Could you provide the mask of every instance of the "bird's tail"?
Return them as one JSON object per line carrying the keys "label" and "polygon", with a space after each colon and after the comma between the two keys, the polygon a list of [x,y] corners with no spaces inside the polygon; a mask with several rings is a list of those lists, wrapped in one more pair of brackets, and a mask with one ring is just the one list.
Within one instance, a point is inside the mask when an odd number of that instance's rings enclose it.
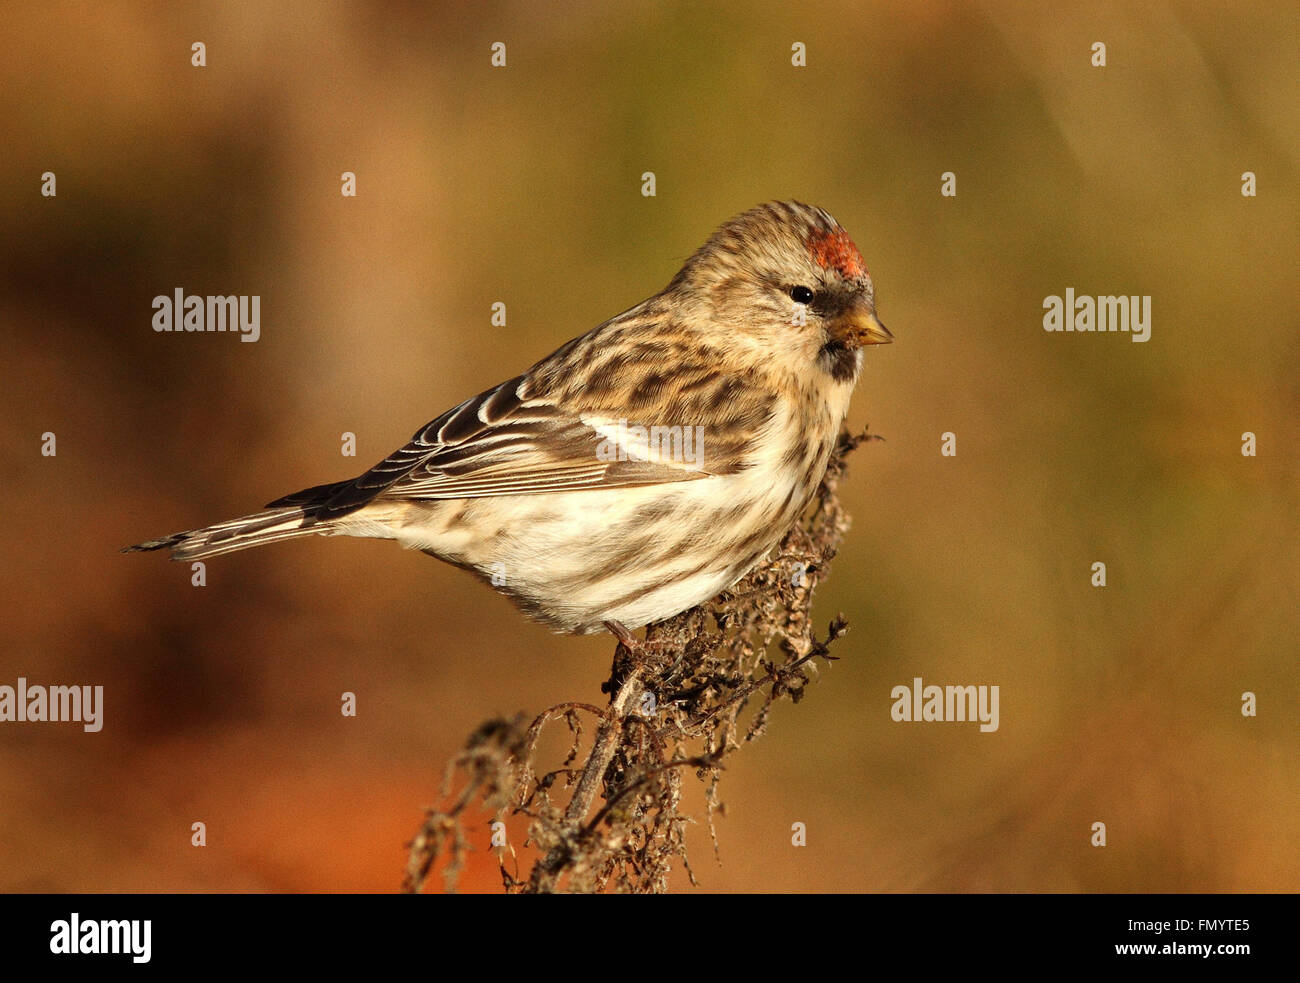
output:
{"label": "bird's tail", "polygon": [[158,540],[144,542],[124,548],[122,552],[151,551],[170,548],[173,560],[198,560],[271,543],[315,534],[329,535],[336,531],[332,522],[319,520],[314,507],[291,506],[275,508],[202,528],[173,534]]}

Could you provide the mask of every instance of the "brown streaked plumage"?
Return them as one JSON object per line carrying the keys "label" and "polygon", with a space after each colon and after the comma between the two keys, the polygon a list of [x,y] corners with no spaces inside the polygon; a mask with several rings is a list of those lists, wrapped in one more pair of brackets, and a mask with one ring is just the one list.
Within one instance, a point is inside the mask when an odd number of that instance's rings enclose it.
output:
{"label": "brown streaked plumage", "polygon": [[518,376],[456,406],[419,430],[408,444],[355,479],[316,486],[272,502],[260,513],[130,547],[127,551],[169,548],[175,560],[193,560],[310,534],[391,538],[472,571],[511,597],[526,613],[561,631],[587,633],[608,626],[634,628],[675,615],[733,584],[771,550],[807,504],[822,477],[861,367],[862,347],[892,339],[875,317],[873,286],[861,255],[846,232],[823,210],[794,202],[772,202],[739,215],[719,228],[660,293],[568,343]]}

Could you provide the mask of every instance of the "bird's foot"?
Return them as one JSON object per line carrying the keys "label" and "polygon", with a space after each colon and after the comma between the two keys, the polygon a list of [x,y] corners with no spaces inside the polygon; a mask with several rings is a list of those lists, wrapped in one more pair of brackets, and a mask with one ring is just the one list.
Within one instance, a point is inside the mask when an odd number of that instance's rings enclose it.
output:
{"label": "bird's foot", "polygon": [[638,662],[648,663],[652,666],[662,663],[679,654],[682,648],[680,643],[670,639],[639,639],[618,621],[605,621],[604,625],[615,637],[631,658]]}
{"label": "bird's foot", "polygon": [[634,669],[643,676],[667,669],[682,652],[682,644],[670,639],[640,639],[618,621],[607,621],[603,623],[620,644],[615,654],[611,679],[601,688],[608,693],[613,691],[630,670]]}

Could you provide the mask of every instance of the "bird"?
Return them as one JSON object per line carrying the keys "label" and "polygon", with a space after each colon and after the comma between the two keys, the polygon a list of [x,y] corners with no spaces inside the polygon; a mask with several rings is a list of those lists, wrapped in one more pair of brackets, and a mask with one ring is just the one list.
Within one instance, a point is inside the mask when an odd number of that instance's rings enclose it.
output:
{"label": "bird", "polygon": [[311,487],[268,503],[263,511],[126,547],[123,552],[170,550],[175,561],[201,560],[256,546],[313,535],[388,538],[469,571],[509,597],[524,614],[558,633],[587,634],[607,630],[629,645],[634,631],[690,609],[732,586],[771,552],[811,502],[828,465],[862,368],[864,349],[894,340],[877,316],[873,283],[861,253],[842,226],[823,209],[794,201],[771,201],[738,214],[718,227],[661,291],[565,344],[518,375],[460,403],[419,429],[408,443],[356,478]]}

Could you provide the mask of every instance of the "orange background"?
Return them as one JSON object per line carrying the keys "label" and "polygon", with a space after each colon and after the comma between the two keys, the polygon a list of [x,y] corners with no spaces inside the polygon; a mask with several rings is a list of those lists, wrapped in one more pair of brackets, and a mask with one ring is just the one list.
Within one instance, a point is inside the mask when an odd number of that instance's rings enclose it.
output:
{"label": "orange background", "polygon": [[[1273,4],[1031,6],[994,3],[516,4],[11,5],[0,53],[4,235],[0,256],[4,364],[0,682],[105,685],[105,730],[85,735],[77,725],[0,724],[0,888],[11,891],[392,891],[444,763],[483,719],[601,695],[609,639],[553,637],[465,574],[389,543],[316,539],[215,559],[200,590],[185,566],[116,552],[124,544],[252,511],[273,497],[368,468],[432,417],[660,288],[719,221],[762,200],[790,196],[827,207],[863,249],[896,344],[870,354],[850,419],[887,437],[858,451],[845,492],[856,522],[817,605],[821,622],[843,610],[853,629],[802,704],[778,708],[766,737],[733,758],[723,780],[719,867],[702,825],[687,834],[703,889],[722,891],[1294,891],[1300,870],[1297,505],[1299,76],[1294,52],[1300,9]],[[919,675],[929,683],[1000,685],[1001,729],[891,722],[889,690]],[[1066,291],[1152,295],[1152,339],[1046,334],[1042,299]],[[262,339],[153,333],[151,299],[180,287],[194,294],[260,294]],[[482,827],[464,890],[500,886]],[[357,718],[339,716],[341,691],[359,694]],[[357,172],[359,197],[340,197],[340,173]],[[491,42],[507,42],[508,67],[490,68]],[[1093,561],[1108,563],[1109,587],[1089,586]],[[1088,846],[1092,822],[1107,823],[1109,846]],[[339,456],[342,432],[358,434],[357,459]],[[957,173],[958,197],[939,196],[941,172]],[[1258,173],[1259,197],[1239,194],[1244,170]],[[939,456],[942,432],[958,434],[958,457]],[[189,846],[193,821],[208,824],[208,847]],[[190,66],[191,42],[207,43],[207,68]],[[1259,717],[1240,715],[1245,690],[1259,694]],[[1088,63],[1095,40],[1108,43],[1108,67]],[[43,432],[57,433],[58,457],[39,456]],[[790,66],[792,42],[807,43],[808,67]],[[490,326],[492,302],[507,303],[508,327]],[[1258,457],[1240,455],[1242,432],[1258,434]],[[39,196],[45,170],[57,173],[58,197]],[[807,824],[808,846],[790,846],[791,823]],[[639,194],[645,170],[657,173],[657,197]]]}

